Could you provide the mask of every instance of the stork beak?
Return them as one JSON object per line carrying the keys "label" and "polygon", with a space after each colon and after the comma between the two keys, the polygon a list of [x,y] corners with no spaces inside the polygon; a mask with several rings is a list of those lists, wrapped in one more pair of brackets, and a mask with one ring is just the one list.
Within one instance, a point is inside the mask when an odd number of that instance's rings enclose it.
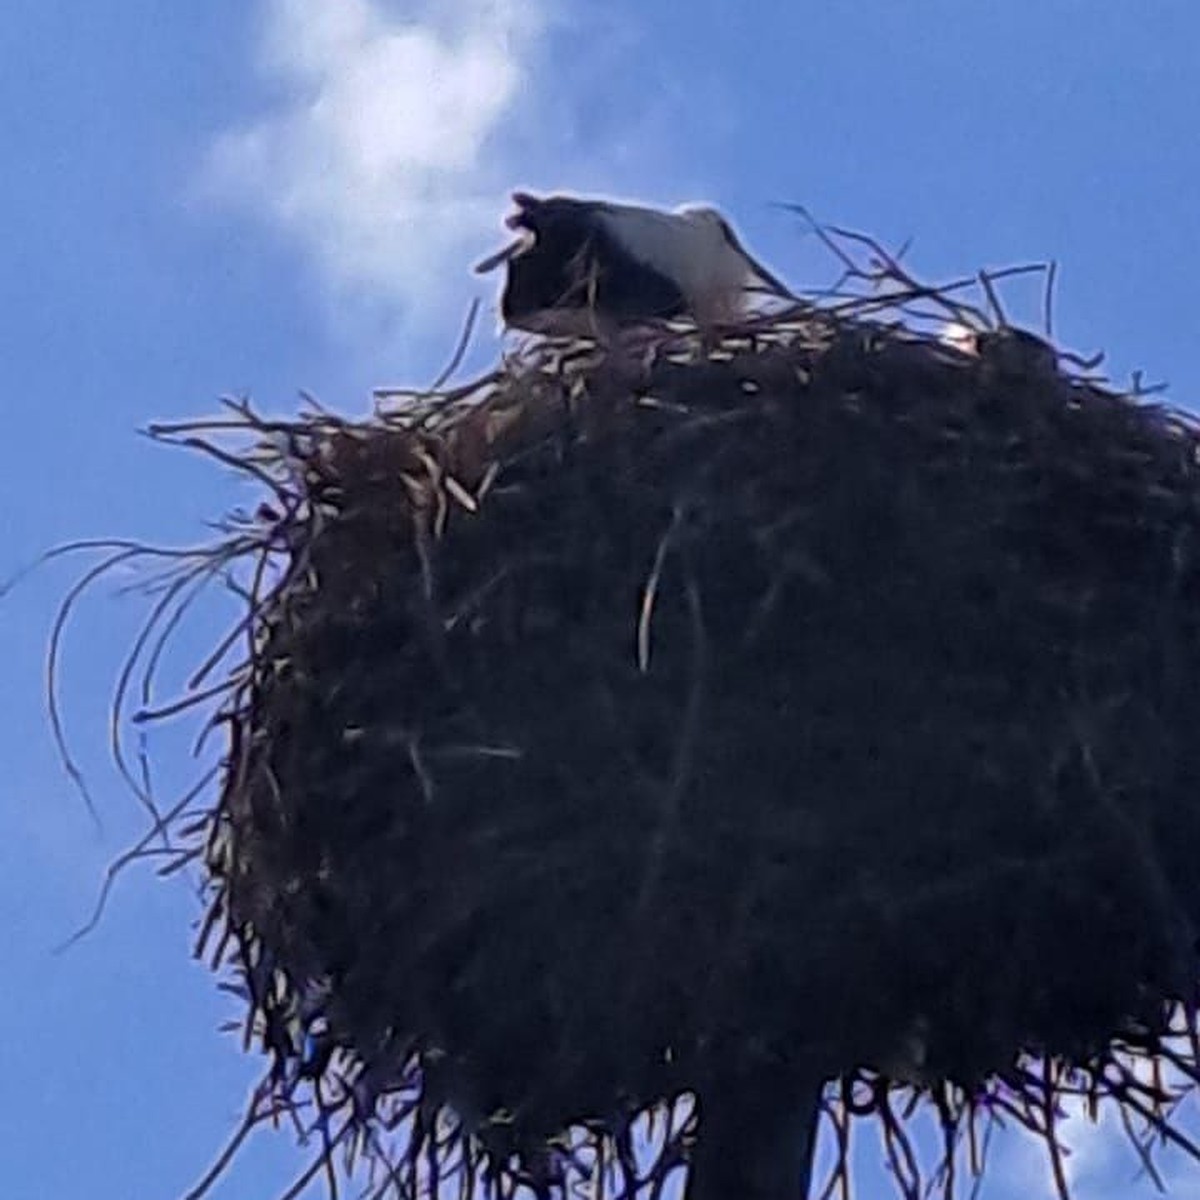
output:
{"label": "stork beak", "polygon": [[536,239],[532,232],[527,230],[521,230],[520,235],[504,248],[481,261],[473,269],[476,274],[487,274],[503,264],[517,257],[531,249]]}

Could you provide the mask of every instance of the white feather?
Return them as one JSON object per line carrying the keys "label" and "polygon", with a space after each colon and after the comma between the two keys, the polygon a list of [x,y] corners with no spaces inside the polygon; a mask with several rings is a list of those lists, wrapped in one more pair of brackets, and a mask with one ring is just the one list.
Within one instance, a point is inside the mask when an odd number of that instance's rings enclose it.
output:
{"label": "white feather", "polygon": [[699,324],[718,323],[744,314],[755,291],[767,290],[786,295],[786,290],[739,246],[724,218],[714,208],[690,206],[671,212],[631,205],[605,203],[598,206],[598,217],[626,252],[676,283]]}

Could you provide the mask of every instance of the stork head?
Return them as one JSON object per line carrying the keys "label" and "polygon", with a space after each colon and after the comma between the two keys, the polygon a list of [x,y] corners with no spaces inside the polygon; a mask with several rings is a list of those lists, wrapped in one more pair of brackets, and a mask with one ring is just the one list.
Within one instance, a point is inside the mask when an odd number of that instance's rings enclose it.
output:
{"label": "stork head", "polygon": [[511,198],[517,210],[505,217],[504,222],[505,226],[510,229],[528,228],[530,217],[541,206],[541,201],[527,192],[513,192]]}
{"label": "stork head", "polygon": [[536,241],[536,215],[543,202],[529,193],[515,192],[511,196],[517,210],[503,218],[505,227],[515,232],[518,236],[502,249],[478,263],[473,270],[478,274],[485,274],[529,251]]}

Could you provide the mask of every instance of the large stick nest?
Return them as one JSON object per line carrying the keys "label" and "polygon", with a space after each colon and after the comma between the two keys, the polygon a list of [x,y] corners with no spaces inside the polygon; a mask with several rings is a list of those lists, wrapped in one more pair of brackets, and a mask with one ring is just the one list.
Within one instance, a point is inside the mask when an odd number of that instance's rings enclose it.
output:
{"label": "large stick nest", "polygon": [[[378,1193],[410,1194],[436,1176],[442,1105],[452,1105],[468,1143],[457,1161],[501,1172],[515,1150],[535,1182],[562,1181],[571,1164],[546,1141],[578,1121],[620,1132],[626,1185],[637,1183],[629,1137],[639,1108],[689,1090],[700,1096],[700,1147],[724,1097],[754,1096],[763,1113],[795,1110],[824,1079],[844,1081],[830,1113],[878,1115],[903,1189],[920,1183],[890,1096],[904,1082],[925,1090],[948,1131],[942,1182],[953,1185],[954,1135],[980,1112],[1010,1114],[1045,1136],[1062,1179],[1054,1112],[1063,1095],[1114,1096],[1125,1111],[1169,1138],[1173,1087],[1136,1069],[1139,1059],[1195,1077],[1195,998],[1200,846],[1200,435],[1187,419],[1068,371],[1041,342],[1001,328],[966,354],[907,324],[871,319],[867,301],[760,318],[711,347],[693,332],[662,329],[607,351],[588,343],[538,343],[470,387],[410,399],[360,423],[318,414],[272,423],[240,405],[229,419],[166,432],[249,470],[273,493],[219,554],[253,560],[248,659],[232,674],[218,723],[229,735],[218,800],[204,831],[216,959],[237,965],[253,1031],[274,1060],[245,1128],[308,1088],[323,1116],[321,1163],[340,1146],[386,1159]],[[686,1156],[691,1128],[673,1131],[658,1179]],[[401,1150],[385,1155],[379,1130],[404,1118]],[[220,449],[219,432],[251,436],[240,449]]]}

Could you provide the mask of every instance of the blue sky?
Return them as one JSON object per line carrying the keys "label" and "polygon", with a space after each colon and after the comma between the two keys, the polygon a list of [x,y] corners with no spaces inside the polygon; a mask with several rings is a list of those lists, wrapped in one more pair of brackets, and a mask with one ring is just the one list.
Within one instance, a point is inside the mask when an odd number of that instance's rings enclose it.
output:
{"label": "blue sky", "polygon": [[[573,188],[671,203],[704,199],[726,208],[758,255],[798,288],[830,278],[812,239],[771,201],[801,201],[827,219],[915,245],[909,262],[929,277],[1054,256],[1059,261],[1058,336],[1085,353],[1103,347],[1115,376],[1142,367],[1185,406],[1200,398],[1196,284],[1200,8],[1183,0],[1030,0],[1020,3],[860,0],[855,3],[596,0],[446,0],[426,7],[372,0],[217,0],[183,7],[135,0],[116,6],[9,0],[0,19],[0,368],[11,447],[0,475],[0,578],[60,540],[110,534],[181,543],[203,536],[203,523],[251,495],[216,468],[151,445],[134,432],[150,420],[210,412],[219,393],[250,392],[263,407],[287,412],[301,387],[345,413],[364,413],[373,384],[427,382],[448,354],[471,298],[495,299],[468,266],[496,246],[510,186]],[[189,953],[196,902],[184,878],[160,885],[147,870],[121,879],[101,927],[65,956],[50,951],[88,915],[106,865],[139,829],[137,809],[106,760],[106,694],[138,613],[105,587],[69,630],[62,684],[68,727],[104,818],[99,834],[57,763],[42,700],[46,637],[72,570],[58,563],[0,601],[0,919],[8,932],[0,1065],[0,1177],[9,1200],[86,1192],[95,1200],[168,1200],[192,1184],[232,1126],[256,1065],[215,1029],[233,1011]],[[1081,1196],[1149,1195],[1115,1129],[1071,1125]],[[266,1198],[282,1190],[299,1161],[285,1136],[260,1136],[215,1195]],[[1048,1195],[1049,1181],[1039,1155],[1015,1135],[1003,1137],[985,1198]],[[162,795],[187,785],[186,737],[166,734],[153,747]],[[185,633],[175,679],[227,614],[212,606]],[[1200,1170],[1165,1156],[1177,1196],[1200,1197]],[[489,309],[472,360],[484,364],[497,350]],[[1031,315],[1032,296],[1014,293],[1017,314]]]}

